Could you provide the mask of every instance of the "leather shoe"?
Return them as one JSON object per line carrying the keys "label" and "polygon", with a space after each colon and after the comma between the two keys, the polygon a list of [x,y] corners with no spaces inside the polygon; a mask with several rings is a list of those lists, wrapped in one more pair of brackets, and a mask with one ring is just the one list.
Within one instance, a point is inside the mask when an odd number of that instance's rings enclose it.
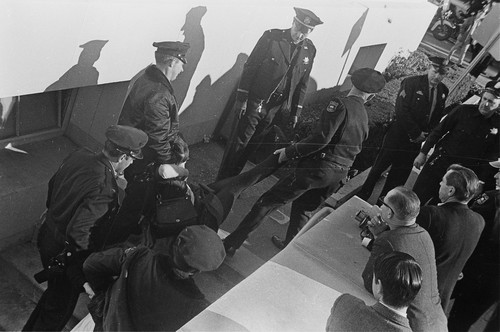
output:
{"label": "leather shoe", "polygon": [[234,247],[228,244],[223,240],[223,244],[226,254],[227,257],[232,257],[234,256],[237,249]]}
{"label": "leather shoe", "polygon": [[281,250],[285,248],[287,245],[287,243],[278,236],[277,235],[273,235],[271,239],[273,244],[279,249]]}

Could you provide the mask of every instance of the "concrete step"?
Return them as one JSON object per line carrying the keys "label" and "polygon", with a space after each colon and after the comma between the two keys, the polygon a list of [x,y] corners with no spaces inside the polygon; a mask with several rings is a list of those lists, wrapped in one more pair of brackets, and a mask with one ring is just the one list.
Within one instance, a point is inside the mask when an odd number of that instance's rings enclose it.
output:
{"label": "concrete step", "polygon": [[[0,264],[2,268],[0,272],[0,328],[9,331],[17,331],[21,330],[33,310],[46,287],[46,283],[39,284],[34,280],[33,275],[41,270],[42,267],[37,247],[30,242],[25,242],[8,248],[0,252]],[[65,330],[69,331],[88,313],[87,304],[89,300],[87,294],[81,294],[79,300],[72,317],[66,326]]]}

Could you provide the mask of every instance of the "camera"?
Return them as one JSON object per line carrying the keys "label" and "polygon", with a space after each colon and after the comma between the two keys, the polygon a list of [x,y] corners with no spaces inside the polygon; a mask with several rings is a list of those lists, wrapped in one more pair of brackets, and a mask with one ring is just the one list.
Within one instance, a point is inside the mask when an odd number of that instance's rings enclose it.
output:
{"label": "camera", "polygon": [[357,220],[359,224],[359,228],[363,229],[366,228],[371,225],[371,218],[366,211],[362,210],[361,210],[357,212],[355,216],[355,220]]}

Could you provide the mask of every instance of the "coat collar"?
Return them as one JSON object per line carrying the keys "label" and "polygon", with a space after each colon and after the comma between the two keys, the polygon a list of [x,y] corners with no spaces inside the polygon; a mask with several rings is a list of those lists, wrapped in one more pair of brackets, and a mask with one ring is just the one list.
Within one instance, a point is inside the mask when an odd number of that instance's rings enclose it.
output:
{"label": "coat collar", "polygon": [[150,77],[152,80],[157,82],[167,87],[172,94],[174,93],[173,88],[170,82],[164,74],[156,65],[152,64],[146,68],[146,75]]}
{"label": "coat collar", "polygon": [[388,308],[379,302],[376,303],[376,304],[371,307],[378,313],[385,318],[398,325],[405,327],[409,329],[410,328],[408,319],[405,317]]}

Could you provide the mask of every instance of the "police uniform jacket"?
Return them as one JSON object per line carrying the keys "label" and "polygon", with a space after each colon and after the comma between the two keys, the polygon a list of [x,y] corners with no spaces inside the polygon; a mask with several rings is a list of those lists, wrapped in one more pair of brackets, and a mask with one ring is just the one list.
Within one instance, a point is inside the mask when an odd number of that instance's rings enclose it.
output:
{"label": "police uniform jacket", "polygon": [[83,148],[73,153],[66,158],[56,173],[50,180],[46,205],[48,209],[45,222],[51,231],[56,242],[64,249],[64,241],[69,242],[69,249],[74,252],[71,261],[67,263],[68,267],[67,274],[74,285],[82,285],[85,281],[81,270],[81,266],[84,260],[91,251],[101,250],[105,240],[106,234],[119,207],[118,198],[118,187],[111,164],[102,153],[97,155]]}
{"label": "police uniform jacket", "polygon": [[465,204],[458,202],[449,202],[438,206],[427,205],[422,207],[417,218],[417,223],[427,230],[432,239],[435,250],[438,282],[438,286],[443,308],[446,313],[452,293],[459,276],[463,269],[467,261],[472,254],[478,242],[484,227],[485,222],[480,214],[474,212]]}
{"label": "police uniform jacket", "polygon": [[393,127],[400,135],[412,140],[418,138],[422,132],[429,132],[437,125],[444,114],[445,102],[448,95],[448,89],[443,83],[439,83],[435,88],[436,102],[433,112],[430,114],[432,102],[429,98],[430,91],[428,78],[427,74],[425,75],[409,77],[402,81],[398,95],[396,99],[396,107],[395,105],[396,118]]}
{"label": "police uniform jacket", "polygon": [[349,96],[345,98],[333,98],[325,110],[323,111],[315,129],[308,137],[286,148],[285,152],[288,159],[295,159],[309,156],[331,161],[346,168],[352,166],[356,156],[361,151],[363,141],[367,138],[369,129],[368,126],[368,116],[362,98],[355,96]]}
{"label": "police uniform jacket", "polygon": [[148,135],[149,139],[143,151],[146,164],[152,161],[156,161],[159,163],[168,163],[170,158],[170,143],[178,133],[179,127],[178,105],[174,95],[174,92],[171,84],[164,74],[154,65],[151,65],[145,69],[143,74],[139,76],[133,85],[124,103],[118,124],[130,126],[143,130]]}
{"label": "police uniform jacket", "polygon": [[499,139],[498,130],[500,123],[500,118],[498,114],[493,114],[490,118],[486,118],[481,115],[478,109],[478,105],[461,105],[448,114],[432,131],[422,147],[421,152],[427,154],[432,147],[437,144],[436,148],[441,148],[444,154],[464,163],[470,167],[479,164],[488,158],[492,158],[497,159],[499,152]]}
{"label": "police uniform jacket", "polygon": [[93,254],[85,261],[84,268],[85,273],[91,285],[98,290],[110,277],[119,276],[117,280],[106,290],[103,317],[103,323],[104,331],[176,331],[205,308],[209,305],[204,296],[191,278],[185,279],[178,279],[174,275],[170,261],[166,256],[159,254],[148,248],[141,246],[127,249],[115,248]]}
{"label": "police uniform jacket", "polygon": [[375,259],[381,254],[386,252],[399,251],[409,254],[417,261],[422,270],[422,282],[420,291],[408,308],[407,313],[412,331],[447,331],[447,324],[445,315],[441,305],[437,284],[437,277],[434,248],[430,234],[417,224],[414,224],[406,227],[401,227],[383,232],[374,241],[369,259],[362,274],[365,288],[372,293],[372,283],[374,263]]}
{"label": "police uniform jacket", "polygon": [[[316,54],[316,49],[311,40],[305,39],[301,44],[297,45],[295,51],[291,52],[293,46],[290,33],[290,29],[283,30],[279,29],[272,29],[264,32],[251,53],[244,67],[240,81],[238,90],[240,99],[246,97],[268,101],[274,91],[286,94],[286,76],[289,66],[293,66],[289,75],[291,75],[291,81],[287,98],[287,105],[290,106],[291,116],[299,116],[305,95],[310,73],[313,65],[314,58]],[[295,57],[295,66],[292,62]]]}

